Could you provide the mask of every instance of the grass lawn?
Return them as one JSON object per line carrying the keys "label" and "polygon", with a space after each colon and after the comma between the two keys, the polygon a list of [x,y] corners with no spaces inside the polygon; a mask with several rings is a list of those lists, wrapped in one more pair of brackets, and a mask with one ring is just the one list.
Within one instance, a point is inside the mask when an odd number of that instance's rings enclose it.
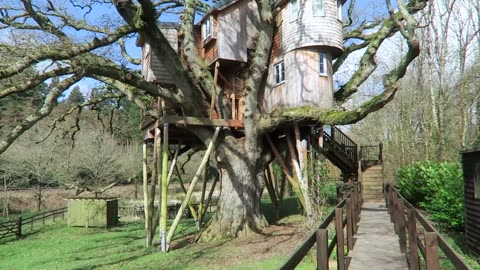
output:
{"label": "grass lawn", "polygon": [[[145,248],[144,231],[144,224],[140,222],[134,222],[124,223],[118,227],[106,230],[93,228],[67,227],[63,221],[48,225],[18,241],[11,241],[0,245],[0,269],[172,269],[276,269],[282,265],[300,242],[304,241],[306,234],[299,232],[295,226],[271,226],[267,234],[255,236],[244,239],[206,243],[190,244],[191,240],[196,232],[193,220],[184,219],[177,230],[177,241],[174,246],[181,247],[164,254],[158,251],[158,247],[149,250]],[[312,258],[308,257],[298,269],[311,269],[315,266]],[[158,235],[154,242],[158,243]]]}

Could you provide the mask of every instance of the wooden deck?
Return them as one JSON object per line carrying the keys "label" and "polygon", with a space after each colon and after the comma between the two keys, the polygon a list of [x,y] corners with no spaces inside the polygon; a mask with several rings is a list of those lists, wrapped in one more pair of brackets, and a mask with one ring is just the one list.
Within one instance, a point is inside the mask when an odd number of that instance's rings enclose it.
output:
{"label": "wooden deck", "polygon": [[394,230],[394,225],[390,222],[390,218],[384,203],[374,202],[365,202],[362,207],[361,216],[357,233],[355,236],[356,240],[354,247],[349,256],[351,260],[348,270],[380,269],[387,269],[391,270],[400,269],[408,269],[408,267],[405,255],[400,252],[399,239]]}

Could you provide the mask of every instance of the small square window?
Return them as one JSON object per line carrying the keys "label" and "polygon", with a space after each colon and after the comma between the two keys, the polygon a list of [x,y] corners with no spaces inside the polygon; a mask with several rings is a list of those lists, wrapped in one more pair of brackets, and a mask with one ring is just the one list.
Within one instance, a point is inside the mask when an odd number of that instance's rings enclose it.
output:
{"label": "small square window", "polygon": [[290,15],[290,21],[292,22],[297,20],[298,18],[298,0],[291,0],[289,5]]}
{"label": "small square window", "polygon": [[324,5],[324,0],[314,0],[312,1],[313,7],[312,5],[313,11],[313,16],[325,16]]}
{"label": "small square window", "polygon": [[319,75],[326,76],[328,76],[328,69],[327,54],[322,52],[320,52],[319,55]]}
{"label": "small square window", "polygon": [[274,78],[275,84],[279,84],[285,81],[285,75],[284,62],[282,61],[274,65]]}
{"label": "small square window", "polygon": [[337,0],[337,19],[341,21],[343,20],[342,7],[342,0]]}

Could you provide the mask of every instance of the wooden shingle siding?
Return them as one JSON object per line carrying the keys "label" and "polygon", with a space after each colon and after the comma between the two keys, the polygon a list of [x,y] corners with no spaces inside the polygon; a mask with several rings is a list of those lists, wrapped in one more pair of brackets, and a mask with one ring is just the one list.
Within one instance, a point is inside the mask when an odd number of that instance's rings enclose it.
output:
{"label": "wooden shingle siding", "polygon": [[331,108],[333,105],[333,90],[331,59],[331,54],[326,54],[330,61],[327,61],[329,76],[319,76],[319,48],[302,48],[304,49],[294,50],[287,53],[283,56],[285,68],[285,82],[279,85],[274,85],[273,65],[282,60],[282,56],[274,58],[269,70],[268,84],[265,90],[263,104],[263,111],[270,112],[278,108],[287,107],[298,107],[308,105],[320,108]]}
{"label": "wooden shingle siding", "polygon": [[238,61],[243,62],[247,61],[247,18],[246,14],[248,6],[248,1],[241,1],[241,3],[230,6],[218,14],[218,30],[217,34],[218,40],[218,55],[221,59]]}
{"label": "wooden shingle siding", "polygon": [[286,4],[282,10],[277,16],[282,16],[283,20],[281,25],[283,50],[286,52],[303,47],[318,46],[326,46],[330,47],[334,57],[338,56],[343,50],[343,39],[342,24],[337,18],[337,0],[324,0],[324,16],[313,16],[313,0],[298,0],[299,10],[297,21],[291,21],[290,16],[290,5]]}
{"label": "wooden shingle siding", "polygon": [[475,198],[474,191],[474,182],[476,177],[480,177],[480,173],[477,174],[476,170],[476,166],[480,166],[480,150],[478,151],[463,152],[462,157],[464,178],[464,187],[465,209],[465,235],[467,246],[470,250],[478,256],[480,256],[480,198]]}
{"label": "wooden shingle siding", "polygon": [[[166,70],[164,66],[169,63],[164,63],[154,55],[149,44],[145,43],[142,50],[142,61],[143,59],[142,68],[142,74],[144,78],[148,81],[153,82],[160,82],[165,83],[174,84],[170,76]],[[178,30],[175,28],[161,28],[162,32],[165,36],[174,50],[178,53]]]}

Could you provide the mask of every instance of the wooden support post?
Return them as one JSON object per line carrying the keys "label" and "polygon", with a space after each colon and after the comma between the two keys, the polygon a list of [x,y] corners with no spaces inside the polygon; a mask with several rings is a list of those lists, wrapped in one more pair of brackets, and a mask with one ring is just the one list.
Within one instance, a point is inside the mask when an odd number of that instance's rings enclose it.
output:
{"label": "wooden support post", "polygon": [[392,208],[393,212],[393,216],[394,230],[397,235],[399,234],[399,215],[398,202],[398,198],[396,192],[394,192],[393,197],[393,206]]}
{"label": "wooden support post", "polygon": [[398,210],[399,216],[398,214],[399,220],[398,218],[399,225],[398,223],[399,231],[399,239],[400,249],[401,253],[405,254],[406,252],[406,225],[404,211],[404,204],[403,199],[400,198],[398,202]]}
{"label": "wooden support post", "polygon": [[350,252],[353,248],[353,227],[352,208],[352,202],[351,198],[347,198],[346,202],[346,206],[347,224],[347,241],[348,251]]}
{"label": "wooden support post", "polygon": [[326,229],[318,229],[316,233],[317,253],[317,269],[320,270],[327,270],[329,269],[328,260],[328,230]]}
{"label": "wooden support post", "polygon": [[207,186],[208,172],[209,163],[207,160],[206,168],[204,171],[203,179],[203,183],[202,188],[200,200],[198,207],[199,218],[197,222],[197,228],[200,229],[200,220],[204,219],[203,218],[202,215],[203,215],[205,195]]}
{"label": "wooden support post", "polygon": [[417,238],[416,217],[416,210],[414,209],[408,209],[407,211],[408,223],[408,238],[409,254],[409,258],[410,268],[408,269],[415,270],[419,270],[419,258],[418,253]]}
{"label": "wooden support post", "polygon": [[296,152],[294,147],[292,138],[291,138],[290,134],[287,134],[286,139],[287,137],[287,142],[292,164],[296,175],[299,182],[300,183],[301,195],[303,197],[304,205],[304,210],[306,214],[308,220],[310,220],[313,213],[312,211],[312,207],[309,199],[308,192],[308,185],[305,185],[305,180],[302,173],[302,169],[299,162],[297,158]]}
{"label": "wooden support post", "polygon": [[276,211],[276,215],[278,215],[279,206],[275,191],[271,180],[270,178],[270,174],[268,168],[268,166],[265,172],[264,171],[265,185],[266,187],[269,195],[274,206]]}
{"label": "wooden support post", "polygon": [[270,162],[267,167],[267,171],[270,181],[272,184],[275,194],[278,200],[279,198],[280,200],[280,192],[278,184],[278,180],[276,178],[273,168],[272,162]]}
{"label": "wooden support post", "polygon": [[[194,222],[198,222],[200,214],[196,211],[191,202],[189,202],[188,206],[193,218],[196,221]],[[175,165],[175,167],[179,180],[180,186],[182,190],[186,195],[187,193],[187,191],[185,187],[179,170],[177,165]]]}
{"label": "wooden support post", "polygon": [[[21,238],[22,234],[22,218],[23,217],[19,216],[16,221],[16,238],[19,239]],[[33,222],[32,223],[33,225]]]}
{"label": "wooden support post", "polygon": [[337,269],[340,270],[345,270],[344,246],[343,222],[343,209],[341,208],[336,208],[335,211],[335,223],[336,227],[337,245]]}
{"label": "wooden support post", "polygon": [[166,241],[166,233],[168,213],[168,169],[169,141],[168,132],[169,134],[168,128],[168,124],[164,124],[163,137],[163,157],[162,164],[161,187],[161,197],[161,202],[158,207],[161,207],[160,216],[160,228],[161,244],[161,248],[162,252],[167,252]]}
{"label": "wooden support post", "polygon": [[220,127],[216,127],[215,131],[211,140],[201,163],[193,179],[192,180],[186,195],[174,220],[167,236],[167,245],[169,245],[172,239],[177,226],[182,216],[183,212],[189,201],[193,192],[196,183],[200,177],[201,174],[206,165],[212,151],[216,140],[220,131]]}
{"label": "wooden support post", "polygon": [[177,146],[172,160],[171,163],[168,176],[167,179],[167,187],[170,183],[170,181],[173,175],[173,172],[175,168],[178,159],[180,148],[181,141]]}
{"label": "wooden support post", "polygon": [[352,202],[352,224],[353,234],[356,234],[357,232],[357,213],[356,204],[357,206],[356,199],[356,194],[354,190],[351,194]]}
{"label": "wooden support post", "polygon": [[437,238],[437,234],[434,232],[426,232],[425,235],[425,253],[426,269],[429,270],[436,270],[440,269],[439,262],[438,247]]}
{"label": "wooden support post", "polygon": [[203,213],[201,213],[199,220],[200,227],[202,225],[204,217],[205,217],[207,210],[209,206],[210,205],[214,190],[215,190],[216,183],[218,182],[220,175],[218,175],[216,176],[206,200],[205,207],[203,210]]}
{"label": "wooden support post", "polygon": [[303,208],[304,210],[305,208],[305,202],[303,197],[301,193],[299,183],[292,176],[280,154],[275,146],[272,141],[269,135],[267,133],[266,137],[269,144],[274,155],[282,168],[283,171],[287,178],[291,184],[294,192],[301,204]]}
{"label": "wooden support post", "polygon": [[[149,195],[148,190],[148,175],[147,148],[147,144],[144,140],[142,149],[143,151],[142,162],[143,182],[143,189],[144,209],[145,228],[147,231],[147,217],[149,216],[148,199]],[[146,243],[147,247],[149,246],[148,241],[148,235]]]}

